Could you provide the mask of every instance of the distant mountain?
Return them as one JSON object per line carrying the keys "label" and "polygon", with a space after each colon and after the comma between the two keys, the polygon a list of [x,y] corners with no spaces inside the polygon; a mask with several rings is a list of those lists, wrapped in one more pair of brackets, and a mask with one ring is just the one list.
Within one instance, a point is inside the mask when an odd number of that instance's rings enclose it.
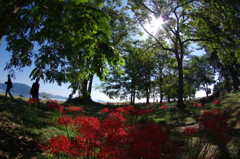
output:
{"label": "distant mountain", "polygon": [[[10,89],[12,95],[17,95],[15,96],[23,95],[25,97],[30,96],[30,92],[29,94],[31,87],[25,84],[19,83],[13,83],[13,88],[11,88],[11,91]],[[0,83],[0,89],[1,93],[5,93],[6,88],[6,84],[4,83]]]}
{"label": "distant mountain", "polygon": [[103,103],[107,102],[103,100],[98,100],[96,102]]}
{"label": "distant mountain", "polygon": [[[49,98],[54,99],[62,99],[66,100],[68,98],[66,97],[55,95],[49,94]],[[48,94],[48,93],[47,92],[47,94]]]}
{"label": "distant mountain", "polygon": [[[30,91],[31,87],[25,84],[19,83],[13,83],[13,89],[12,87],[10,91],[12,95],[16,95],[17,96],[21,95],[25,97],[30,97]],[[61,96],[57,95],[54,95],[47,93],[51,99],[64,99],[64,100],[68,98],[66,97]],[[6,84],[2,83],[0,83],[0,93],[5,93],[6,88]],[[40,96],[41,98],[41,94],[40,92]]]}

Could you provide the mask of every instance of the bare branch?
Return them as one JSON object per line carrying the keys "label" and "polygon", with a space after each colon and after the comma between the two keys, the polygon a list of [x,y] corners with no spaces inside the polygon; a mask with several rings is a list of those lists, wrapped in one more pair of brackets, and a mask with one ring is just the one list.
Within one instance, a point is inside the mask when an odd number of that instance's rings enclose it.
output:
{"label": "bare branch", "polygon": [[187,39],[182,42],[183,43],[189,42],[190,41],[194,42],[199,41],[208,41],[216,39],[218,37],[222,37],[226,35],[218,34],[220,35],[218,35],[211,37],[204,38],[194,39]]}

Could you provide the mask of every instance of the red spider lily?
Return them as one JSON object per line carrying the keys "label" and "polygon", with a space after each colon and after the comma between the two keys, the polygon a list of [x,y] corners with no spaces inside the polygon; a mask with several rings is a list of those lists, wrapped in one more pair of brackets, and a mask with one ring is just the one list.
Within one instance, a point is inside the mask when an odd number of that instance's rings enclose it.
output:
{"label": "red spider lily", "polygon": [[102,145],[103,144],[99,141],[95,141],[96,148],[97,147],[101,147]]}
{"label": "red spider lily", "polygon": [[79,131],[84,138],[92,140],[94,139],[95,141],[98,135],[95,134],[98,134],[101,129],[100,126],[100,122],[98,118],[92,117],[75,117],[73,120],[74,124],[76,127],[77,131]]}
{"label": "red spider lily", "polygon": [[[208,113],[208,110],[201,110],[202,113]],[[200,118],[200,117],[199,116],[199,118]]]}
{"label": "red spider lily", "polygon": [[158,108],[164,109],[168,107],[165,105]]}
{"label": "red spider lily", "polygon": [[200,127],[211,131],[215,134],[220,134],[225,132],[229,130],[229,128],[227,124],[228,117],[222,114],[224,113],[219,109],[215,109],[211,111],[204,110],[202,115],[199,116],[200,121],[199,125]]}
{"label": "red spider lily", "polygon": [[124,106],[122,107],[123,111],[123,113],[133,115],[131,116],[136,116],[140,115],[140,110],[135,109],[135,107],[131,105],[127,106]]}
{"label": "red spider lily", "polygon": [[107,158],[116,159],[122,159],[126,158],[121,156],[123,156],[122,154],[124,153],[123,150],[119,149],[115,148],[117,147],[111,146],[106,146],[101,149],[101,150],[102,151],[95,155],[100,159],[109,159]]}
{"label": "red spider lily", "polygon": [[151,113],[149,112],[155,112],[157,110],[151,109],[142,109],[140,110],[139,111],[139,115]]}
{"label": "red spider lily", "polygon": [[138,116],[144,114],[148,114],[148,113],[156,111],[157,110],[151,109],[135,109],[135,107],[130,105],[131,106],[125,106],[114,109],[111,109],[105,108],[99,111],[100,112],[108,112],[106,113],[119,112],[125,114],[129,114],[134,116]]}
{"label": "red spider lily", "polygon": [[38,143],[36,143],[38,148],[43,151],[48,153],[52,153],[56,154],[63,153],[67,155],[69,155],[73,152],[71,152],[71,147],[72,147],[71,143],[66,136],[60,135],[58,136],[50,139],[50,143],[49,146],[44,146]]}
{"label": "red spider lily", "polygon": [[47,100],[47,104],[56,103],[58,103],[56,101],[52,100]]}
{"label": "red spider lily", "polygon": [[[123,137],[126,133],[126,132],[123,127],[122,117],[123,117],[121,113],[114,112],[116,113],[111,114],[111,118],[106,119],[102,121],[102,124],[97,118],[91,117],[78,117],[74,118],[75,123],[77,127],[77,125],[81,125],[78,130],[81,134],[81,137],[78,137],[78,144],[76,145],[78,149],[82,153],[86,152],[91,154],[91,150],[93,146],[100,147],[101,145],[101,151],[97,155],[100,159],[103,154],[108,157],[107,158],[115,157],[119,157],[120,155],[118,145],[125,145],[120,142],[125,138]],[[102,143],[99,139],[104,139]],[[120,115],[120,117],[116,116]]]}
{"label": "red spider lily", "polygon": [[58,110],[58,112],[63,113],[63,111],[64,107],[58,103],[54,102],[50,102],[52,103],[48,103],[50,104],[46,107],[49,108],[53,108]]}
{"label": "red spider lily", "polygon": [[76,136],[73,140],[69,141],[67,137],[63,136],[59,136],[50,140],[50,146],[39,146],[43,151],[57,154],[59,153],[63,153],[71,158],[81,158],[94,156],[100,159],[113,158],[111,159],[140,158],[149,159],[162,157],[163,158],[171,157],[174,158],[179,149],[177,144],[172,142],[169,138],[166,131],[161,126],[154,123],[132,125],[130,126],[126,120],[121,112],[110,112],[108,118],[101,121],[97,118],[91,117],[76,117],[71,121],[71,117],[63,116],[57,121],[63,125],[72,121],[76,129],[81,135]]}
{"label": "red spider lily", "polygon": [[193,136],[195,134],[199,133],[199,129],[195,127],[188,127],[184,129],[183,134],[183,135],[188,136]]}
{"label": "red spider lily", "polygon": [[73,123],[72,119],[68,116],[64,115],[66,116],[61,116],[58,118],[57,125],[62,125],[67,126],[69,124]]}
{"label": "red spider lily", "polygon": [[193,106],[196,107],[202,107],[202,104],[200,103],[194,103]]}
{"label": "red spider lily", "polygon": [[63,152],[67,155],[70,154],[71,151],[70,146],[71,148],[71,143],[66,136],[60,135],[58,137],[52,138],[50,140],[50,149],[47,150],[50,150],[52,153],[57,154],[61,152]]}
{"label": "red spider lily", "polygon": [[39,102],[39,99],[34,98],[36,99],[30,98],[29,101],[26,102],[29,104],[35,104]]}
{"label": "red spider lily", "polygon": [[130,135],[129,135],[131,140],[129,142],[128,157],[133,158],[146,158],[148,159],[159,158],[160,155],[162,159],[171,156],[173,159],[175,154],[174,152],[177,152],[178,146],[174,145],[174,143],[171,143],[170,139],[168,138],[167,133],[165,130],[163,130],[161,126],[153,123],[149,123],[145,125],[138,125],[136,126],[136,130],[132,131]]}
{"label": "red spider lily", "polygon": [[104,112],[108,113],[110,110],[107,108],[105,108],[101,110],[98,112],[106,113]]}
{"label": "red spider lily", "polygon": [[73,149],[72,147],[72,153],[71,155],[75,157],[73,158],[76,158],[82,156],[86,154],[88,149],[91,148],[88,143],[87,143],[85,138],[80,136],[79,134],[76,138],[75,136],[75,143],[74,141],[72,145]]}
{"label": "red spider lily", "polygon": [[22,95],[20,95],[20,97],[25,97]]}
{"label": "red spider lily", "polygon": [[216,100],[214,101],[215,105],[219,105],[220,104],[220,100]]}
{"label": "red spider lily", "polygon": [[79,107],[71,106],[69,108],[68,106],[67,112],[78,111],[84,111],[83,108]]}
{"label": "red spider lily", "polygon": [[111,118],[110,119],[116,120],[123,121],[125,121],[126,120],[122,114],[123,113],[117,112],[113,112],[107,115]]}

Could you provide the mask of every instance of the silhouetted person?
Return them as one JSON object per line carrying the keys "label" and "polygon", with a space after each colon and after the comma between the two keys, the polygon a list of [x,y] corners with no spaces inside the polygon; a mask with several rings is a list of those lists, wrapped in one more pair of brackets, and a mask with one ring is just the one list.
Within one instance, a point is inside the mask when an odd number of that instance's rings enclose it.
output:
{"label": "silhouetted person", "polygon": [[7,85],[5,96],[7,96],[8,93],[12,99],[13,97],[10,92],[10,90],[12,87],[12,82],[10,76],[10,74],[8,74],[8,81],[4,83]]}
{"label": "silhouetted person", "polygon": [[32,96],[32,98],[37,100],[38,105],[38,109],[40,109],[39,100],[39,86],[40,86],[38,82],[39,82],[40,79],[38,78],[37,77],[36,82],[33,83],[32,86],[30,93]]}

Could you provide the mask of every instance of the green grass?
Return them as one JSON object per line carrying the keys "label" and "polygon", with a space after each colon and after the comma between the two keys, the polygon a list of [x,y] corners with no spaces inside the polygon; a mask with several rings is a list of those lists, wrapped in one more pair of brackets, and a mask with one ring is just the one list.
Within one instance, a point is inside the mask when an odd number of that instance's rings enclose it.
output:
{"label": "green grass", "polygon": [[[36,146],[36,142],[43,144],[48,144],[49,138],[51,138],[61,134],[66,136],[66,129],[62,127],[58,127],[50,123],[54,123],[61,114],[54,113],[54,111],[48,109],[47,106],[46,101],[41,101],[41,107],[42,111],[38,111],[36,106],[31,106],[26,103],[30,98],[25,98],[14,96],[14,99],[9,98],[4,96],[4,94],[0,94],[0,134],[6,134],[1,140],[4,144],[4,148],[0,149],[0,157],[13,158],[17,158],[18,155],[21,155],[25,158],[37,157],[38,158],[44,158],[43,154]],[[166,103],[167,107],[166,109],[159,109],[160,105],[156,103],[150,105],[140,104],[136,104],[135,108],[139,109],[148,108],[157,110],[155,112],[151,113],[147,116],[139,117],[138,119],[141,123],[152,121],[159,124],[164,127],[179,130],[184,127],[196,124],[198,116],[205,107],[205,106],[198,108],[191,105],[199,101],[199,100],[194,99],[185,101],[187,108],[183,111],[178,110],[175,106],[177,102]],[[220,109],[224,110],[224,113],[230,117],[229,124],[234,130],[232,133],[233,139],[229,145],[229,149],[234,152],[240,148],[240,139],[237,134],[240,122],[240,91],[228,93],[219,97],[220,105],[216,105],[212,102],[208,103],[208,110],[216,109]],[[104,104],[86,105],[78,105],[84,108],[86,116],[99,116],[98,111],[104,108],[115,108],[123,106],[126,106],[126,103],[122,104],[118,103],[109,105]],[[69,132],[69,136],[75,136],[74,132]],[[28,151],[21,151],[21,148],[30,150]],[[239,153],[234,155],[238,157]],[[71,107],[71,104],[67,105]]]}

